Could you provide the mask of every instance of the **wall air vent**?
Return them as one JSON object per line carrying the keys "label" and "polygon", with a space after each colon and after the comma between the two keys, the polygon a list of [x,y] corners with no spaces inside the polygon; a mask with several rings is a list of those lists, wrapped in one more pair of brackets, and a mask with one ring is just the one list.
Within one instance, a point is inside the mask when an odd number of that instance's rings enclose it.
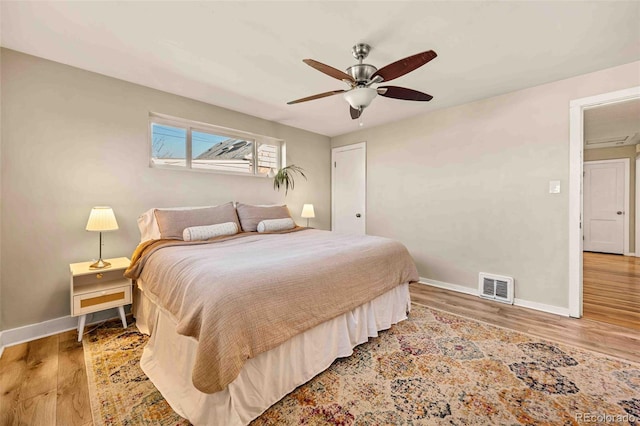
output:
{"label": "wall air vent", "polygon": [[598,138],[590,139],[586,140],[586,145],[589,146],[606,144],[621,145],[625,143],[629,138],[628,134],[625,136],[612,137],[602,138]]}
{"label": "wall air vent", "polygon": [[480,297],[498,301],[504,303],[513,304],[514,296],[514,278],[491,274],[481,272],[479,275],[479,293]]}

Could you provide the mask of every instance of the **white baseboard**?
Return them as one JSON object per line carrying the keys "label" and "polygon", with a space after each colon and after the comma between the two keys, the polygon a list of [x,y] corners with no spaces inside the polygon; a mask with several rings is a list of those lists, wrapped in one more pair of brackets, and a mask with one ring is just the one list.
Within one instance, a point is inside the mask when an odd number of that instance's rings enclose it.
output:
{"label": "white baseboard", "polygon": [[460,285],[448,283],[426,278],[420,277],[419,283],[429,285],[435,287],[454,291],[466,294],[478,296],[478,288],[472,288]]}
{"label": "white baseboard", "polygon": [[624,256],[636,257],[640,257],[640,256],[636,255],[636,253],[632,252],[628,252],[630,253],[624,253]]}
{"label": "white baseboard", "polygon": [[[78,321],[78,317],[65,316],[51,320],[6,330],[0,331],[0,357],[4,350],[4,348],[18,344],[31,341],[77,328]],[[99,312],[97,312],[88,318],[87,325],[95,324],[113,318],[119,318],[118,311],[114,308]]]}
{"label": "white baseboard", "polygon": [[[522,299],[514,298],[514,305],[563,316],[569,317],[569,309],[530,301]],[[478,289],[456,284],[448,283],[421,277],[419,283],[426,285],[471,295],[478,296]]]}
{"label": "white baseboard", "polygon": [[569,309],[567,308],[530,301],[516,298],[514,300],[514,305],[527,308],[545,312],[567,317],[570,317]]}
{"label": "white baseboard", "polygon": [[77,317],[66,316],[38,323],[6,330],[3,331],[2,338],[2,346],[6,347],[34,340],[56,334],[76,328],[78,321]]}

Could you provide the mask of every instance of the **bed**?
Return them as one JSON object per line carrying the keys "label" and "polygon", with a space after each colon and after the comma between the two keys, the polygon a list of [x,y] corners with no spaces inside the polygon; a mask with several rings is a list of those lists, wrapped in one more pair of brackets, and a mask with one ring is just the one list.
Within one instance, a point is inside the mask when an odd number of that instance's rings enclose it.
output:
{"label": "bed", "polygon": [[[240,232],[196,241],[186,241],[168,238],[148,238],[141,225],[144,241],[134,254],[132,267],[127,273],[137,281],[134,293],[134,314],[139,330],[151,336],[141,359],[141,367],[176,412],[196,425],[246,425],[288,393],[327,368],[337,358],[351,355],[353,348],[407,317],[410,307],[408,283],[418,279],[416,267],[403,244],[385,238],[348,235],[297,227],[280,231],[261,233],[251,230],[265,213],[255,214],[250,222],[238,208]],[[155,226],[154,219],[146,216],[147,228]],[[178,230],[189,221],[179,221]]]}

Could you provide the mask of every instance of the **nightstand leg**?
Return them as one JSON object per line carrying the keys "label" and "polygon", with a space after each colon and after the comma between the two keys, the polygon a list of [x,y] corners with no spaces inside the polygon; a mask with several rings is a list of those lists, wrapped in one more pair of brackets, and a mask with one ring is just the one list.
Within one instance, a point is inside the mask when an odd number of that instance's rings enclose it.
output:
{"label": "nightstand leg", "polygon": [[123,328],[127,328],[126,316],[125,315],[124,308],[123,306],[119,306],[118,309],[119,313],[123,326]]}
{"label": "nightstand leg", "polygon": [[80,342],[82,341],[85,325],[86,319],[86,315],[81,315],[78,320],[78,342]]}

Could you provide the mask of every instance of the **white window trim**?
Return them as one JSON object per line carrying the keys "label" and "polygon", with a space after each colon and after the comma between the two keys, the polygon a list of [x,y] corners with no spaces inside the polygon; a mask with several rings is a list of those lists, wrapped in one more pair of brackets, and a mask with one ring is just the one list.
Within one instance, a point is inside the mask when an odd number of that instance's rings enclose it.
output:
{"label": "white window trim", "polygon": [[[285,141],[281,139],[211,124],[192,120],[175,117],[164,114],[150,112],[148,123],[148,141],[149,167],[154,168],[186,171],[202,173],[227,174],[229,175],[257,177],[268,177],[268,173],[258,173],[258,146],[261,144],[270,144],[279,146],[276,171],[284,166],[286,149]],[[192,147],[191,136],[192,130],[205,132],[227,137],[244,139],[253,143],[253,172],[251,173],[193,168],[191,164],[192,158]],[[187,133],[186,137],[185,166],[153,164],[153,135],[152,126],[154,123],[167,125],[185,129]]]}

